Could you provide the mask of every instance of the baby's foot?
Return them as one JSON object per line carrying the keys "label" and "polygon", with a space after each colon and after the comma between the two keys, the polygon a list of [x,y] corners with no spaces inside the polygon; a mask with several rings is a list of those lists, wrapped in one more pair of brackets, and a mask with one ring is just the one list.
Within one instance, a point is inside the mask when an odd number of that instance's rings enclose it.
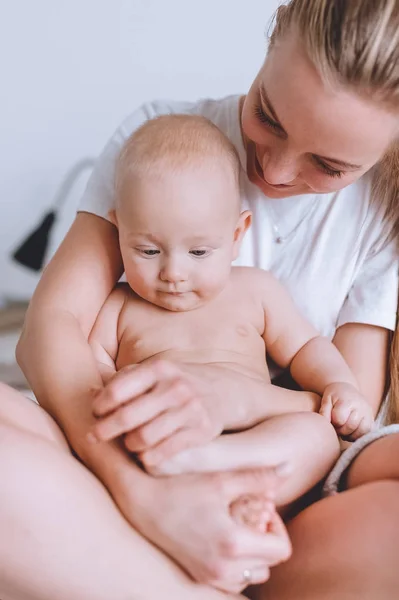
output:
{"label": "baby's foot", "polygon": [[209,450],[207,446],[201,446],[187,449],[169,459],[166,460],[157,465],[146,464],[145,456],[142,457],[142,461],[147,472],[154,476],[164,476],[179,475],[189,473],[195,473],[208,472],[213,470],[209,460]]}
{"label": "baby's foot", "polygon": [[236,522],[247,526],[261,533],[265,533],[269,530],[269,525],[275,512],[275,506],[271,501],[261,496],[247,495],[239,498],[230,505],[230,513]]}

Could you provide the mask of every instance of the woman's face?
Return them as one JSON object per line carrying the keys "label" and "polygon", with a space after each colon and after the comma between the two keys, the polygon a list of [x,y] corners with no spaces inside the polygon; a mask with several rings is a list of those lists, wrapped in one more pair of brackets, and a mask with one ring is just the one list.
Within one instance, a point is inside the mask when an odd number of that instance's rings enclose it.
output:
{"label": "woman's face", "polygon": [[379,161],[399,132],[399,116],[347,89],[327,89],[312,64],[306,56],[295,36],[287,36],[273,47],[244,101],[242,111],[242,130],[247,149],[247,170],[249,179],[269,197],[276,198],[308,193],[326,193],[341,189],[357,179]]}

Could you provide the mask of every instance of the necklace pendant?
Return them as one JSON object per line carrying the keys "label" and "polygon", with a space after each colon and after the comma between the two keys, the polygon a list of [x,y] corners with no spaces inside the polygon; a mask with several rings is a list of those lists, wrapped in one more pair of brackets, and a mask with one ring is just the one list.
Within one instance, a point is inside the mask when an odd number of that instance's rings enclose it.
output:
{"label": "necklace pendant", "polygon": [[275,239],[275,243],[279,244],[283,244],[285,240],[284,239],[282,236],[277,236]]}

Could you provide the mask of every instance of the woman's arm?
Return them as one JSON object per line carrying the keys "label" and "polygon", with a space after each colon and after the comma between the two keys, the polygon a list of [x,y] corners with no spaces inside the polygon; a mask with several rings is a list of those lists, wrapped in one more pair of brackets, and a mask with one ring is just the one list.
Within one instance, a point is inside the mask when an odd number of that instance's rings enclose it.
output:
{"label": "woman's arm", "polygon": [[[17,347],[17,359],[40,403],[55,416],[63,412],[61,405],[63,397],[73,395],[74,388],[80,384],[70,377],[71,373],[80,371],[81,362],[86,363],[91,355],[87,341],[91,329],[102,306],[122,272],[122,261],[120,255],[116,228],[104,219],[88,213],[79,213],[61,246],[43,273],[29,306],[22,334]],[[67,372],[67,389],[64,381]]]}
{"label": "woman's arm", "polygon": [[117,446],[104,445],[94,447],[86,442],[86,434],[94,420],[91,410],[93,391],[102,388],[102,380],[87,339],[99,311],[120,275],[122,268],[116,229],[106,220],[87,213],[79,213],[60,248],[46,269],[35,292],[28,310],[23,332],[17,348],[17,359],[29,382],[39,402],[55,419],[64,431],[71,445],[77,453],[102,480],[113,475],[112,465],[119,460],[124,462],[124,456]]}
{"label": "woman's arm", "polygon": [[390,332],[385,328],[358,323],[347,323],[338,329],[333,340],[335,345],[341,353],[355,376],[358,383],[360,392],[367,398],[376,416],[386,389],[390,336]]}

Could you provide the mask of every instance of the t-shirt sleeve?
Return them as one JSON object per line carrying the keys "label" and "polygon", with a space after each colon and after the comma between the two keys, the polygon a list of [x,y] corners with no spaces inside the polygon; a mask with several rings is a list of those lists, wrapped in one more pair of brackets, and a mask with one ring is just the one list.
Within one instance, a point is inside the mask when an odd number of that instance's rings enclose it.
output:
{"label": "t-shirt sleeve", "polygon": [[348,294],[338,317],[337,328],[347,323],[360,323],[378,326],[394,331],[395,329],[398,299],[398,253],[396,240],[385,244],[376,244],[370,249]]}
{"label": "t-shirt sleeve", "polygon": [[89,212],[109,220],[109,211],[114,207],[114,178],[116,161],[123,145],[129,136],[146,121],[155,116],[151,110],[151,105],[148,104],[141,107],[133,113],[120,125],[106,145],[104,149],[97,160],[78,208],[78,211]]}

